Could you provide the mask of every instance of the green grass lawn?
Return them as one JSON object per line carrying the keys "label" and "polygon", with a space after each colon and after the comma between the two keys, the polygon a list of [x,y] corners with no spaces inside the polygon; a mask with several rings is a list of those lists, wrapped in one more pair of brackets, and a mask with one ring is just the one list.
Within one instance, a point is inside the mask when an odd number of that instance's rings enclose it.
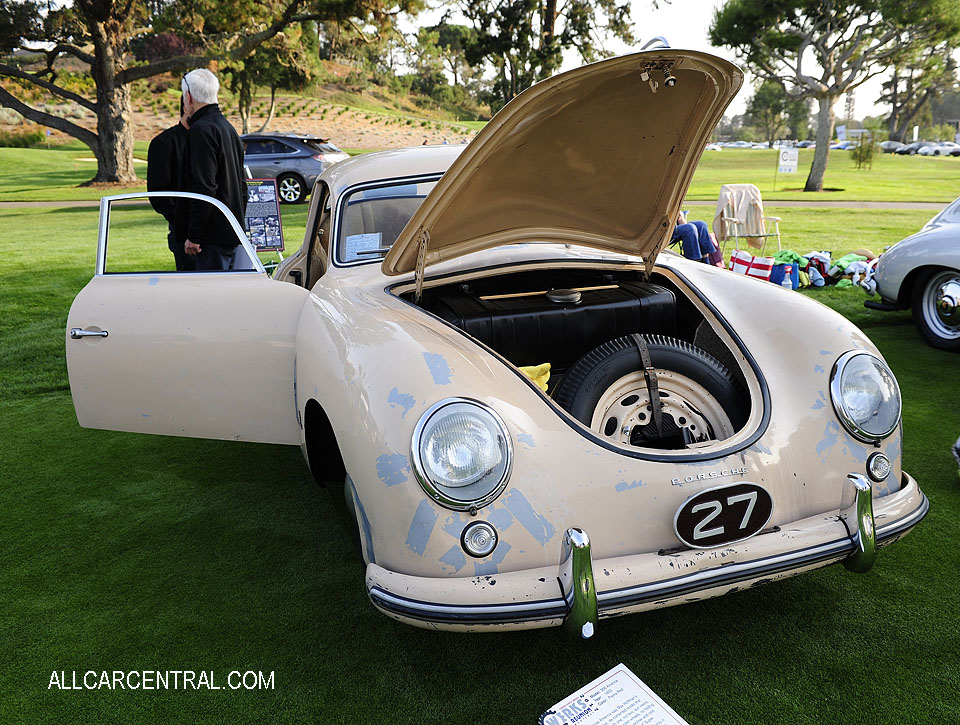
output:
{"label": "green grass lawn", "polygon": [[[880,155],[870,170],[857,170],[848,152],[832,150],[824,187],[835,190],[808,194],[802,191],[813,155],[811,150],[800,149],[799,173],[779,175],[774,186],[777,152],[772,150],[725,149],[720,152],[704,152],[686,198],[692,200],[716,200],[723,183],[755,183],[760,189],[764,200],[843,201],[857,200],[950,202],[960,194],[960,158]],[[77,141],[49,149],[20,149],[0,148],[0,201],[95,200],[108,191],[78,186],[95,175],[96,167],[88,148]],[[136,157],[146,159],[147,142],[137,142]],[[145,180],[146,164],[136,164],[138,175]],[[119,191],[134,191],[146,189],[142,183]],[[352,156],[368,149],[348,149]],[[483,122],[463,122],[467,125]]]}
{"label": "green grass lawn", "polygon": [[[96,209],[0,209],[0,423],[2,427],[0,513],[0,620],[5,666],[0,669],[0,722],[112,722],[533,723],[545,708],[622,661],[691,723],[955,723],[960,719],[960,555],[952,544],[960,538],[960,481],[947,449],[960,430],[960,389],[955,382],[958,357],[922,346],[907,313],[882,314],[865,310],[860,290],[808,292],[852,319],[878,344],[901,382],[904,400],[904,463],[932,501],[930,515],[912,534],[881,553],[873,571],[857,576],[838,566],[722,598],[602,622],[593,641],[568,640],[559,629],[476,636],[411,629],[377,613],[366,598],[361,565],[337,487],[316,488],[297,448],[170,438],[80,429],[73,413],[64,360],[64,329],[70,302],[94,272]],[[52,671],[212,670],[221,686],[231,670],[274,672],[274,691],[63,691],[47,689]],[[928,215],[916,212],[846,212],[784,209],[784,227],[799,250],[883,245],[913,231]],[[284,209],[289,252],[297,247],[290,232],[303,226],[305,206]],[[758,325],[776,311],[756,311]]]}

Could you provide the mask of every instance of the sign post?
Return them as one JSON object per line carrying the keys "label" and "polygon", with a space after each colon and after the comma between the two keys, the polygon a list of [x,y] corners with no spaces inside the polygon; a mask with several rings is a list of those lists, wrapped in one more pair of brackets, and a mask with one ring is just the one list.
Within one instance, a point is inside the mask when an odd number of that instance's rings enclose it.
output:
{"label": "sign post", "polygon": [[785,149],[781,148],[778,153],[778,165],[774,180],[773,191],[776,191],[776,185],[777,173],[796,173],[798,168],[799,150],[795,148],[791,149]]}

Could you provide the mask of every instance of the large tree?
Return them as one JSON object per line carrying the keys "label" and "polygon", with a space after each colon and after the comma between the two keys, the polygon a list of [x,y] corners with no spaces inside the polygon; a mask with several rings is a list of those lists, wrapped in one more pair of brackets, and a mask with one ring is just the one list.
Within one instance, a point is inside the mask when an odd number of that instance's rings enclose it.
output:
{"label": "large tree", "polygon": [[770,0],[766,2],[751,0],[729,0],[715,15],[710,31],[711,43],[731,47],[757,76],[777,82],[792,98],[813,98],[818,104],[817,147],[805,187],[807,191],[821,191],[835,122],[833,106],[840,97],[885,70],[916,49],[935,44],[960,32],[960,4],[953,0]]}
{"label": "large tree", "polygon": [[[131,125],[131,84],[142,79],[207,65],[212,60],[237,60],[246,57],[262,42],[274,37],[292,22],[329,17],[333,5],[339,13],[348,5],[361,7],[363,0],[357,0],[355,5],[344,0],[227,0],[190,0],[165,3],[148,0],[78,0],[63,6],[29,0],[0,0],[0,56],[18,49],[42,51],[47,63],[40,71],[27,71],[12,62],[0,62],[0,76],[19,79],[68,101],[72,101],[96,115],[97,133],[34,107],[16,97],[12,91],[0,87],[0,105],[14,109],[29,120],[62,131],[88,145],[99,163],[93,182],[130,183],[137,181],[133,165],[133,131]],[[154,33],[153,21],[171,13],[171,7],[179,10],[175,15],[183,21],[176,29],[199,43],[203,52],[138,63],[131,54],[131,43]],[[95,86],[95,98],[88,98],[59,86],[56,61],[66,55],[87,66]],[[216,26],[216,34],[204,32],[208,23]]]}
{"label": "large tree", "polygon": [[774,142],[787,128],[788,123],[787,108],[788,99],[780,85],[766,79],[760,84],[747,104],[747,112],[753,124],[762,134],[764,139],[772,146]]}
{"label": "large tree", "polygon": [[590,62],[607,54],[600,43],[604,37],[615,37],[627,42],[633,42],[628,3],[619,4],[614,0],[599,0],[595,2],[578,0],[460,0],[459,5],[462,13],[471,21],[475,34],[465,49],[467,58],[472,66],[488,64],[495,70],[494,91],[491,106],[496,110],[535,82],[550,76],[560,67],[563,50],[574,49],[583,61]]}
{"label": "large tree", "polygon": [[919,112],[932,101],[939,99],[943,93],[953,90],[957,87],[957,64],[953,57],[954,48],[948,43],[938,45],[920,50],[916,56],[893,68],[889,80],[883,84],[882,93],[879,102],[891,105],[891,111],[887,119],[888,136],[893,140],[904,141],[910,126],[918,119]]}

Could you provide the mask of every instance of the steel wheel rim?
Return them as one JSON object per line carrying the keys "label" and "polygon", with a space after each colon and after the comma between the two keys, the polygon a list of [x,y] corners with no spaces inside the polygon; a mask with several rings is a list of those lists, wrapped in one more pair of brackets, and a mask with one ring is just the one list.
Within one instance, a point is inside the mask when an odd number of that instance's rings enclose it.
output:
{"label": "steel wheel rim", "polygon": [[922,314],[928,326],[939,337],[946,339],[960,339],[960,311],[957,306],[960,302],[960,273],[949,271],[939,273],[931,278],[925,287],[922,300]]}
{"label": "steel wheel rim", "polygon": [[290,178],[281,180],[279,187],[279,194],[284,201],[292,202],[297,200],[300,196],[301,192],[301,185],[297,180]]}
{"label": "steel wheel rim", "polygon": [[[695,437],[707,436],[702,444],[728,438],[736,431],[718,400],[701,385],[687,376],[675,372],[657,369],[657,376],[664,416],[671,415],[678,426],[685,428]],[[649,396],[645,379],[642,372],[633,372],[617,380],[604,391],[595,407],[590,428],[608,441],[631,447],[630,438],[635,425],[648,425],[652,420],[649,408]],[[615,427],[610,423],[611,419],[616,419]]]}

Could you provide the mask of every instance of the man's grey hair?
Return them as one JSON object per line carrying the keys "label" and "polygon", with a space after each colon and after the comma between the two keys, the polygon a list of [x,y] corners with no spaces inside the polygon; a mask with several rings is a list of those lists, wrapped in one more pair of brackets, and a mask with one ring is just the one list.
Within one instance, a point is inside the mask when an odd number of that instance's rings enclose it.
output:
{"label": "man's grey hair", "polygon": [[219,82],[215,74],[205,68],[192,70],[183,77],[181,84],[181,88],[184,93],[189,91],[195,102],[202,104],[212,104],[218,102]]}

